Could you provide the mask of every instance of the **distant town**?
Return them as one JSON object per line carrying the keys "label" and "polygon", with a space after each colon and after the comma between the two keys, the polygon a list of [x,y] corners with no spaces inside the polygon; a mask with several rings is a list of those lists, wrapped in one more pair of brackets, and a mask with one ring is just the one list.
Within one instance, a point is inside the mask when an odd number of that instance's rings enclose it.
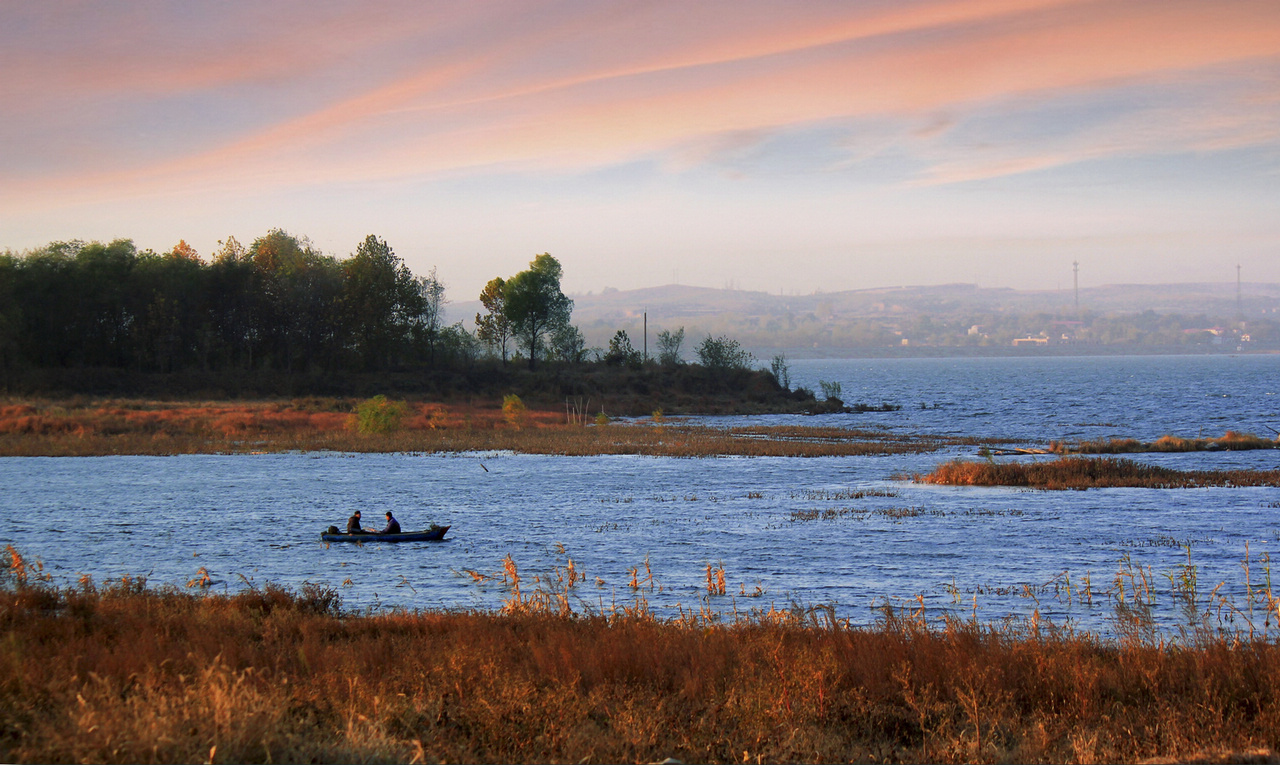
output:
{"label": "distant town", "polygon": [[[1280,284],[1228,283],[1117,285],[1048,291],[984,288],[969,284],[874,289],[795,295],[674,285],[645,289],[572,295],[575,321],[589,346],[604,346],[617,331],[625,330],[639,349],[647,326],[650,346],[657,331],[685,327],[689,337],[731,336],[762,359],[779,352],[797,358],[872,355],[990,355],[1036,353],[1069,354],[1124,352],[1210,353],[1280,351]],[[478,305],[460,302],[448,306],[452,317],[475,315]]]}

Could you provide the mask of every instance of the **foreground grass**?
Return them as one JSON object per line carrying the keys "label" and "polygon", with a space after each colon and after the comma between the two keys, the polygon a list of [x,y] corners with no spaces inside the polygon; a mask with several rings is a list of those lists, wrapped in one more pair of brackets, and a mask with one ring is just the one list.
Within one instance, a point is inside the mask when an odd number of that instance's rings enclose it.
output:
{"label": "foreground grass", "polygon": [[854,629],[811,611],[762,612],[727,624],[695,618],[660,621],[642,604],[606,615],[574,616],[514,598],[507,613],[345,614],[333,590],[308,586],[300,594],[270,586],[233,595],[191,594],[126,580],[104,587],[55,588],[26,576],[15,582],[12,566],[0,600],[0,760],[54,762],[528,762],[654,762],[670,757],[689,762],[1105,762],[1167,757],[1180,761],[1226,752],[1268,754],[1280,745],[1280,646],[1206,633],[1179,647],[1134,639],[1117,643],[1025,625],[994,627],[955,621],[934,628],[920,618],[888,611],[875,629]]}
{"label": "foreground grass", "polygon": [[1100,458],[1066,457],[1051,461],[997,463],[956,460],[942,464],[930,473],[913,477],[917,482],[948,485],[993,486],[1008,486],[1055,490],[1115,487],[1134,487],[1162,489],[1243,486],[1280,486],[1280,470],[1185,471],[1143,464],[1120,458]]}
{"label": "foreground grass", "polygon": [[0,456],[89,456],[113,454],[167,454],[308,451],[385,452],[450,452],[507,450],[525,453],[574,455],[627,454],[686,457],[724,455],[759,456],[823,456],[880,455],[931,451],[945,446],[979,444],[973,439],[921,437],[834,428],[772,427],[713,428],[685,425],[658,417],[636,424],[585,425],[590,418],[576,411],[527,411],[505,414],[499,402],[476,405],[417,403],[408,405],[405,418],[394,432],[371,434],[357,432],[352,412],[358,402],[341,399],[300,399],[287,402],[205,402],[107,401],[25,402],[0,406]]}

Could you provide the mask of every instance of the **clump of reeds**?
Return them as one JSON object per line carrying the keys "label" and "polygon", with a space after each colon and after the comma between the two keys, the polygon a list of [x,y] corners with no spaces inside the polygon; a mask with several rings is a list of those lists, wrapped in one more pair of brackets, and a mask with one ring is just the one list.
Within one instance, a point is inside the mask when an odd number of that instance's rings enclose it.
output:
{"label": "clump of reeds", "polygon": [[1241,450],[1271,449],[1280,448],[1280,440],[1263,438],[1256,435],[1227,430],[1222,437],[1190,439],[1167,434],[1152,442],[1144,442],[1130,438],[1090,440],[1072,443],[1055,441],[1050,444],[1049,451],[1059,454],[1107,454]]}
{"label": "clump of reeds", "polygon": [[1011,486],[1053,490],[1109,487],[1182,488],[1241,486],[1280,486],[1280,470],[1185,471],[1143,464],[1120,458],[1065,457],[1050,461],[996,463],[955,460],[941,464],[930,473],[912,476],[918,482],[951,485],[990,486]]}

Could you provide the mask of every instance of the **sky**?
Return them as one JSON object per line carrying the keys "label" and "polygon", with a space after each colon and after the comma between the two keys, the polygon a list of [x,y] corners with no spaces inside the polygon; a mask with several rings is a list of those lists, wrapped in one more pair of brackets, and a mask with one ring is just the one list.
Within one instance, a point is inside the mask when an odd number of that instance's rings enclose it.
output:
{"label": "sky", "polygon": [[246,243],[276,227],[308,238],[325,253],[347,258],[368,233],[384,238],[417,274],[435,268],[452,301],[474,300],[487,280],[523,270],[537,253],[550,252],[562,263],[566,293],[684,284],[789,294],[959,282],[1022,289],[1065,289],[1078,261],[1080,285],[1236,280],[1280,283],[1280,3],[1275,0],[847,0],[843,2],[641,2],[277,0],[6,0],[0,4],[0,250],[24,251],[53,241],[133,239],[139,249],[168,250],[183,239],[207,257],[230,235]]}

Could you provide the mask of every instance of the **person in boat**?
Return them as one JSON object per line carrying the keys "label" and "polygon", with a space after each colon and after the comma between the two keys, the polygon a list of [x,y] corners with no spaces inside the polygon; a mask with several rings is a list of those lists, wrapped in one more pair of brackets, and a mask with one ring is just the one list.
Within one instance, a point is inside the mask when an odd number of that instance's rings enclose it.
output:
{"label": "person in boat", "polygon": [[386,512],[387,526],[379,533],[386,534],[396,534],[401,533],[401,528],[399,523],[393,516],[391,511]]}
{"label": "person in boat", "polygon": [[361,512],[357,509],[348,520],[346,534],[360,534],[371,533],[361,528]]}

